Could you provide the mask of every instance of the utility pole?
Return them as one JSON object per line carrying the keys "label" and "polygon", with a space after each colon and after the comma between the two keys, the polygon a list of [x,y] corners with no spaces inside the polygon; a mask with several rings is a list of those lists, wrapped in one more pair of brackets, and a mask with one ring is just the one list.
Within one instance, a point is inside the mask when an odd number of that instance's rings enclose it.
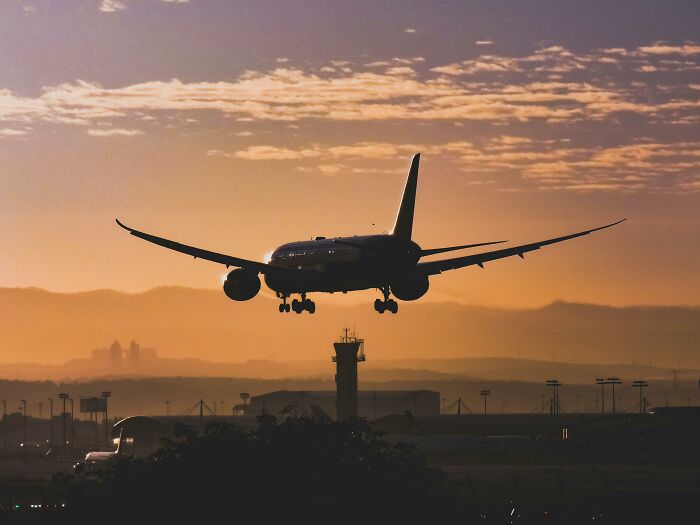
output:
{"label": "utility pole", "polygon": [[643,397],[643,388],[647,387],[649,386],[647,382],[643,380],[635,380],[632,384],[633,388],[638,388],[639,392],[639,414],[646,414],[646,405],[645,401],[647,399]]}
{"label": "utility pole", "polygon": [[73,398],[69,398],[70,403],[70,407],[71,413],[70,411],[71,426],[70,439],[71,447],[74,447],[75,437],[74,430],[75,432],[74,421],[74,402]]}
{"label": "utility pole", "polygon": [[170,414],[170,401],[168,400],[165,401],[166,407],[166,416],[169,416]]}
{"label": "utility pole", "polygon": [[551,387],[552,389],[552,402],[550,408],[550,414],[554,415],[559,414],[560,407],[558,390],[561,384],[557,379],[546,380],[546,386]]}
{"label": "utility pole", "polygon": [[108,444],[109,442],[109,431],[108,408],[108,399],[112,396],[111,391],[105,391],[101,393],[101,397],[105,400],[104,410],[105,430],[105,443]]}
{"label": "utility pole", "polygon": [[544,394],[541,393],[540,396],[540,411],[542,416],[544,413],[544,405],[545,407],[544,398]]}
{"label": "utility pole", "polygon": [[615,385],[619,385],[623,383],[622,382],[618,377],[610,377],[606,379],[606,384],[611,384],[612,386],[612,413],[614,416],[615,412]]}
{"label": "utility pole", "polygon": [[41,421],[42,417],[42,413],[43,403],[41,402],[38,403],[39,414],[39,418]]}
{"label": "utility pole", "polygon": [[6,400],[2,400],[3,406],[3,448],[7,450],[7,402]]}
{"label": "utility pole", "polygon": [[21,400],[23,412],[23,444],[26,444],[27,440],[27,401],[23,399]]}
{"label": "utility pole", "polygon": [[50,448],[53,444],[53,398],[49,398],[50,410],[50,416],[49,435],[49,446]]}
{"label": "utility pole", "polygon": [[601,411],[602,415],[605,415],[605,404],[604,399],[605,401],[604,388],[605,384],[607,384],[604,378],[600,377],[602,378],[596,378],[596,383],[600,385],[601,387],[601,405],[602,409]]}
{"label": "utility pole", "polygon": [[481,389],[480,394],[483,398],[484,411],[484,415],[488,414],[487,413],[487,398],[490,394],[490,390],[488,389],[486,390],[482,390]]}
{"label": "utility pole", "polygon": [[62,416],[62,441],[61,450],[65,449],[66,445],[66,401],[69,396],[67,393],[59,393],[59,397],[62,401],[63,405]]}

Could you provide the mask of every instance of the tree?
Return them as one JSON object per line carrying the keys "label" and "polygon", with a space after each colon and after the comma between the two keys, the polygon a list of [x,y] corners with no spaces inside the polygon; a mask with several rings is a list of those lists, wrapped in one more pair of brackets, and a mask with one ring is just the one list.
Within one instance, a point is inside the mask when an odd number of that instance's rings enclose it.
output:
{"label": "tree", "polygon": [[96,479],[73,481],[68,486],[68,510],[78,518],[94,518],[108,512],[109,517],[121,522],[153,516],[179,523],[189,519],[199,521],[204,517],[228,517],[227,522],[250,516],[263,524],[278,520],[331,521],[387,520],[391,522],[458,518],[464,515],[464,505],[458,493],[441,471],[427,466],[424,458],[412,446],[389,443],[365,421],[357,419],[340,422],[306,417],[292,417],[279,422],[272,416],[261,416],[258,430],[247,432],[231,424],[212,421],[201,435],[186,427],[176,428],[176,438],[164,442],[162,448],[146,459],[124,458],[101,471]]}

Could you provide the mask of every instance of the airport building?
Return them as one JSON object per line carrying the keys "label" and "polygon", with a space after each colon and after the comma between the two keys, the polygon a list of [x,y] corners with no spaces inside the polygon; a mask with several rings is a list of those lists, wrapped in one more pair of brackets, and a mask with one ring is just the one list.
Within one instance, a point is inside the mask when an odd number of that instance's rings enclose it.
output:
{"label": "airport building", "polygon": [[[424,390],[414,391],[357,391],[357,416],[369,419],[377,419],[388,415],[403,414],[410,411],[416,417],[438,416],[440,412],[440,396],[439,392]],[[334,416],[336,412],[337,393],[333,391],[293,391],[282,390],[251,397],[247,415],[258,415],[265,412],[275,415],[286,413],[300,415],[311,415],[314,411],[312,407],[316,406],[330,416]]]}

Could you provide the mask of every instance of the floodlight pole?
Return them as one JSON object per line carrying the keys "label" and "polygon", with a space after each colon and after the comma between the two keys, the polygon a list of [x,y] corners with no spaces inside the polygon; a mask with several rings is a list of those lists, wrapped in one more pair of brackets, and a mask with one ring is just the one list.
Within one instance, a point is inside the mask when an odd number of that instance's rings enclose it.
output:
{"label": "floodlight pole", "polygon": [[7,447],[7,402],[6,400],[2,400],[3,406],[3,448],[6,449]]}
{"label": "floodlight pole", "polygon": [[66,445],[66,401],[69,397],[67,393],[59,393],[59,397],[62,401],[63,405],[62,416],[62,443],[61,448],[64,449]]}
{"label": "floodlight pole", "polygon": [[23,399],[21,400],[23,411],[23,444],[26,444],[27,438],[27,401]]}
{"label": "floodlight pole", "polygon": [[648,382],[641,380],[636,380],[632,382],[632,386],[639,389],[639,408],[640,414],[646,414],[646,402],[645,404],[646,399],[643,395],[643,389],[649,386]]}
{"label": "floodlight pole", "polygon": [[101,397],[105,399],[104,420],[105,418],[105,443],[108,444],[109,442],[109,432],[108,409],[108,399],[112,396],[111,391],[105,391],[101,393]]}
{"label": "floodlight pole", "polygon": [[50,448],[53,444],[53,398],[49,398],[50,414],[49,436],[49,446]]}
{"label": "floodlight pole", "polygon": [[71,439],[70,441],[71,445],[71,449],[74,445],[75,439],[75,429],[74,420],[75,422],[74,413],[74,402],[73,397],[69,398],[70,404],[71,414],[70,412],[71,426],[71,430],[70,435]]}
{"label": "floodlight pole", "polygon": [[488,414],[487,413],[487,398],[490,394],[490,390],[482,390],[481,389],[480,394],[483,398],[484,410],[484,415]]}

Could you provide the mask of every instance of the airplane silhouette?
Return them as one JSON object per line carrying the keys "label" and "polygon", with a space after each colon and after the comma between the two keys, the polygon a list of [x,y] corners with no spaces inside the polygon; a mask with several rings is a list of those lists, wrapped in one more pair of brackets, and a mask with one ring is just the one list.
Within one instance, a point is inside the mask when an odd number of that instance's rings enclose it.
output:
{"label": "airplane silhouette", "polygon": [[[374,308],[380,314],[388,311],[394,314],[398,311],[398,303],[390,298],[391,294],[403,301],[417,300],[429,290],[429,277],[446,271],[473,265],[483,267],[486,262],[513,256],[524,258],[524,254],[548,245],[578,237],[619,224],[625,219],[603,226],[538,242],[486,252],[435,261],[421,262],[422,257],[452,251],[507,242],[497,241],[429,249],[423,249],[411,239],[419,167],[420,153],[413,157],[393,231],[388,234],[330,238],[317,237],[313,240],[294,242],[279,246],[272,254],[269,262],[258,262],[201,249],[145,233],[126,226],[117,219],[117,224],[135,236],[158,245],[199,258],[237,268],[229,273],[223,285],[224,292],[231,300],[242,301],[252,299],[261,289],[259,274],[263,274],[266,285],[280,298],[279,312],[315,313],[315,303],[306,296],[311,292],[344,292],[377,288],[382,294],[384,299],[375,299]],[[293,299],[290,305],[287,301],[291,294],[299,294],[301,300]]]}

